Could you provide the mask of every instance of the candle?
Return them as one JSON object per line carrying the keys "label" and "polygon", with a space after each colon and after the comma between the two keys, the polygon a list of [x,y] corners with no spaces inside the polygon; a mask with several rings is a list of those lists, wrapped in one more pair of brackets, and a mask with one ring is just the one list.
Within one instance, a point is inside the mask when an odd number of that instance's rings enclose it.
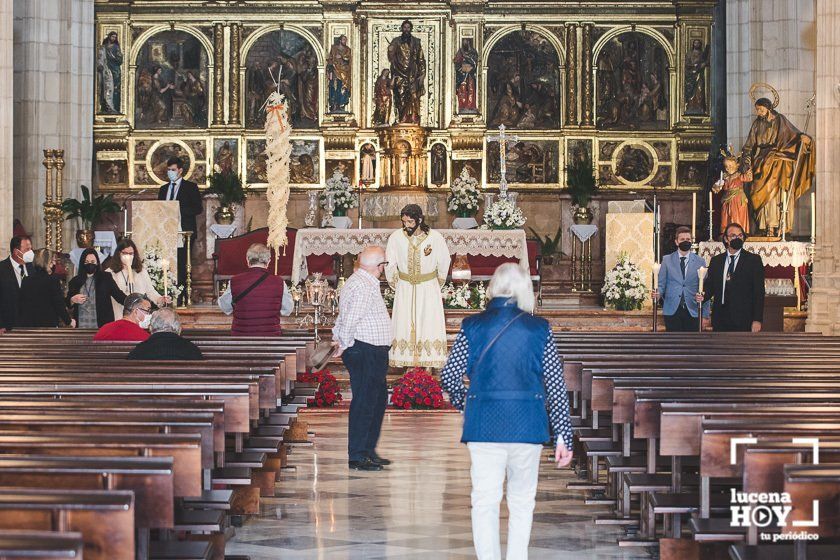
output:
{"label": "candle", "polygon": [[694,240],[696,223],[696,215],[697,199],[696,192],[692,192],[692,220],[691,231],[692,241]]}
{"label": "candle", "polygon": [[816,236],[816,195],[813,189],[810,195],[811,209],[811,241],[815,240]]}
{"label": "candle", "polygon": [[720,181],[723,182],[724,180],[724,172],[722,169],[720,172]]}
{"label": "candle", "polygon": [[658,262],[654,262],[652,266],[653,280],[653,284],[651,288],[654,291],[658,289],[658,278],[661,267],[661,264]]}
{"label": "candle", "polygon": [[713,207],[713,194],[711,190],[710,189],[708,196],[709,197],[708,206],[709,210],[712,211]]}
{"label": "candle", "polygon": [[702,294],[704,290],[704,282],[707,270],[707,267],[700,267],[697,272],[699,281],[699,288],[698,292]]}
{"label": "candle", "polygon": [[161,261],[162,277],[164,294],[164,298],[168,297],[168,275],[170,264],[168,259],[162,259]]}

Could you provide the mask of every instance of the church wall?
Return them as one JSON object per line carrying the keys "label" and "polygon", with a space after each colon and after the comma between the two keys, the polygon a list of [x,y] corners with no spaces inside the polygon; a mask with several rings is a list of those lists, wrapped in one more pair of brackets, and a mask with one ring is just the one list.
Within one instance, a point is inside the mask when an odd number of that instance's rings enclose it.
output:
{"label": "church wall", "polygon": [[[36,247],[44,246],[43,204],[45,197],[45,169],[42,164],[44,148],[65,149],[64,188],[63,197],[80,195],[80,184],[91,185],[92,142],[94,58],[94,0],[14,0],[14,214],[34,237],[33,242]],[[67,224],[64,233],[64,248],[72,247],[72,224]]]}
{"label": "church wall", "polygon": [[[0,0],[0,198],[3,202],[0,206],[0,231],[4,232],[3,238],[10,237],[13,225],[14,171],[13,136],[14,132],[13,121],[13,5],[13,0]],[[0,257],[5,258],[8,253],[7,243],[1,243],[0,248]]]}

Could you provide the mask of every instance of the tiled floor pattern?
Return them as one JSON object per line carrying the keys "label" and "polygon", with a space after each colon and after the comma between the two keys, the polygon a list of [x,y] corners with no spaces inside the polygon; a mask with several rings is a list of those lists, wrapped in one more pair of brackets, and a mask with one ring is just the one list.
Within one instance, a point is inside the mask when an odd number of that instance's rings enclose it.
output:
{"label": "tiled floor pattern", "polygon": [[[261,515],[250,519],[227,546],[227,554],[248,554],[252,560],[285,559],[373,560],[380,559],[423,560],[475,558],[471,540],[469,458],[466,447],[459,443],[461,416],[457,414],[387,414],[378,452],[395,463],[379,474],[348,471],[346,449],[346,413],[305,415],[316,435],[314,448],[295,448],[288,461],[298,469],[282,473],[275,498],[262,498]],[[565,490],[565,483],[575,478],[568,470],[558,471],[549,464],[547,450],[540,478],[529,558],[533,560],[648,558],[643,550],[621,550],[614,544],[619,534],[615,528],[594,525],[593,517],[606,511],[583,505],[580,494]],[[503,535],[507,521],[503,517]]]}

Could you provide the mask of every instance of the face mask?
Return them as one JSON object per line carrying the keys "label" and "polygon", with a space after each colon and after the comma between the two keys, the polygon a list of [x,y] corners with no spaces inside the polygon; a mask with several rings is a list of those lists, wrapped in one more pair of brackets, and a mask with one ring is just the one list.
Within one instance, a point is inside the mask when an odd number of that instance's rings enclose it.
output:
{"label": "face mask", "polygon": [[144,318],[140,321],[139,326],[145,330],[148,330],[151,320],[151,313],[144,313]]}
{"label": "face mask", "polygon": [[167,173],[168,179],[169,177],[170,182],[174,182],[178,180],[179,176],[178,172],[173,170],[168,170]]}
{"label": "face mask", "polygon": [[87,274],[91,275],[95,273],[98,267],[96,263],[85,263],[84,265],[84,269]]}
{"label": "face mask", "polygon": [[34,251],[30,250],[27,251],[23,253],[22,254],[22,260],[26,263],[31,263],[34,261],[34,257],[35,257]]}
{"label": "face mask", "polygon": [[134,256],[135,255],[123,254],[121,256],[121,261],[125,266],[129,267],[133,264]]}
{"label": "face mask", "polygon": [[744,244],[744,240],[740,238],[734,238],[729,241],[729,246],[736,251],[740,250],[743,246]]}
{"label": "face mask", "polygon": [[679,244],[678,246],[681,252],[688,252],[691,248],[692,244],[690,241],[684,241],[680,243]]}

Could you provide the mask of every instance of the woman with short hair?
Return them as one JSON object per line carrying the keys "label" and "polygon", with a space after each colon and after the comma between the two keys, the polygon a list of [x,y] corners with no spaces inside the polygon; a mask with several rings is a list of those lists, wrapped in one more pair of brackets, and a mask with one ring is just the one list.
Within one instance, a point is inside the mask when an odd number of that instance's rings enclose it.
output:
{"label": "woman with short hair", "polygon": [[[506,263],[497,268],[487,288],[488,305],[485,311],[464,321],[441,375],[442,386],[449,393],[453,406],[465,412],[462,441],[467,443],[471,455],[472,505],[472,523],[474,544],[479,560],[500,560],[499,509],[507,474],[507,500],[509,512],[507,560],[527,559],[541,454],[545,443],[551,440],[555,446],[554,460],[559,467],[567,466],[572,458],[572,435],[567,395],[562,372],[562,366],[548,321],[532,315],[535,300],[530,277],[515,263]],[[464,375],[470,379],[469,391],[465,386]]]}
{"label": "woman with short hair", "polygon": [[55,253],[49,249],[43,248],[34,252],[33,273],[23,278],[19,295],[19,317],[17,327],[57,327],[62,322],[68,325],[75,326],[75,322],[71,319],[66,308],[61,285],[59,278],[52,275],[55,265]]}

